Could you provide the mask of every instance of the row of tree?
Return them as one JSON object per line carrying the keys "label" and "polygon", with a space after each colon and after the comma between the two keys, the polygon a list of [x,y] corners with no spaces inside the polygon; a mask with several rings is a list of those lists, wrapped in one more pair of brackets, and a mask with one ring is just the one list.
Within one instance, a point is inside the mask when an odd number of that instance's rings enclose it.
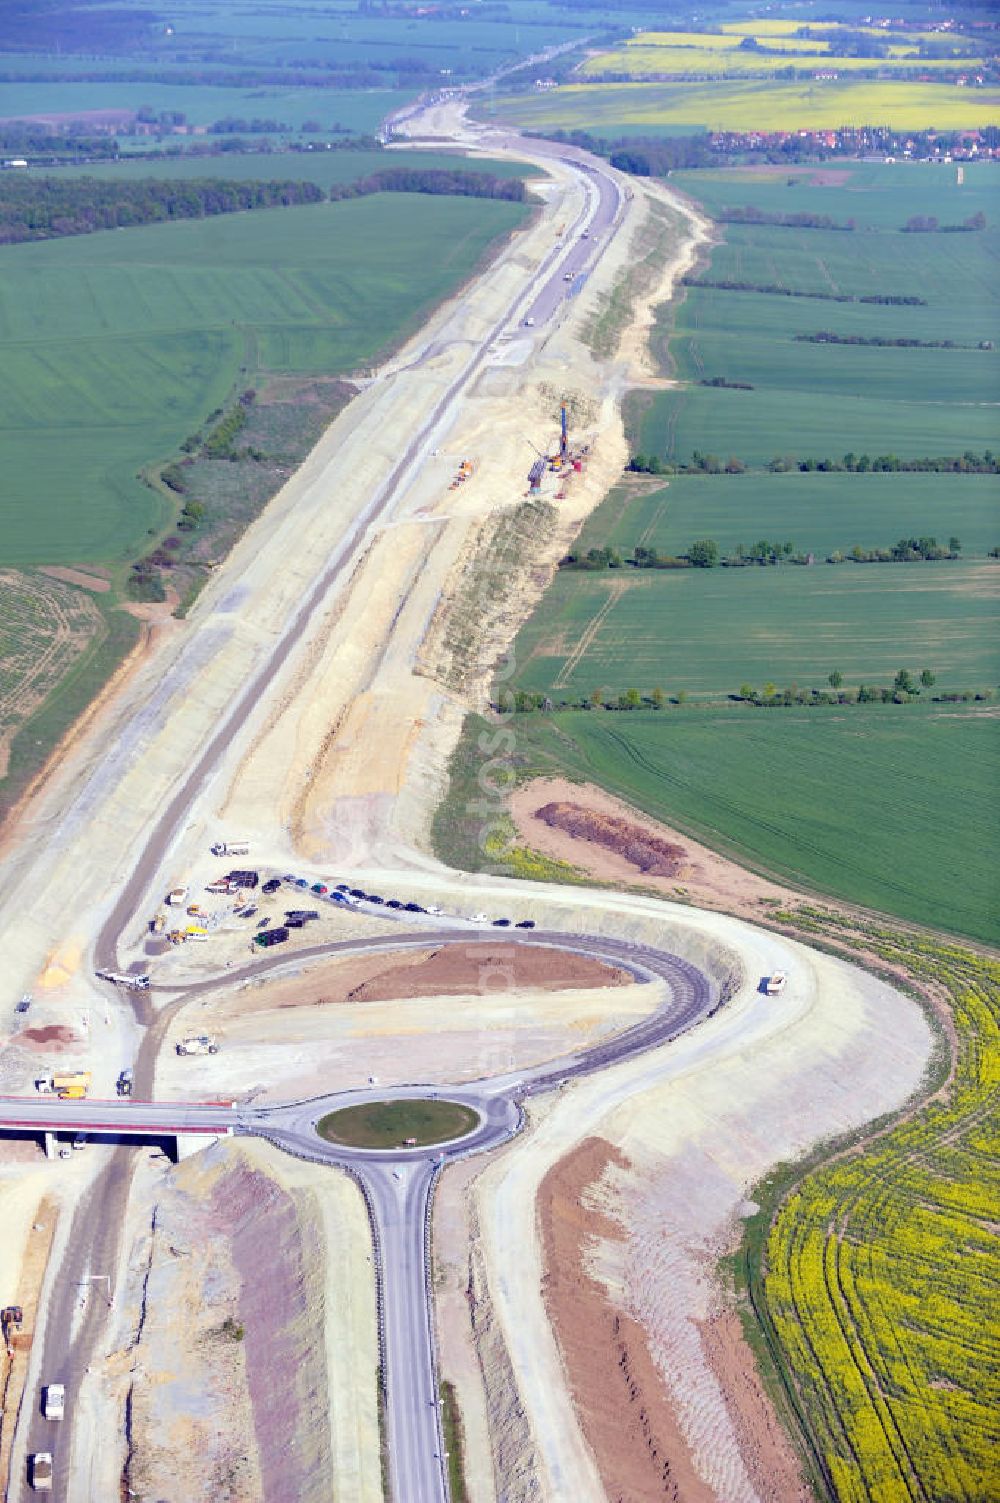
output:
{"label": "row of tree", "polygon": [[930,689],[936,682],[936,675],[928,668],[923,669],[917,682],[909,668],[901,668],[896,674],[891,686],[879,686],[861,683],[856,691],[844,690],[843,674],[838,670],[832,671],[827,680],[833,693],[818,689],[801,690],[795,685],[780,691],[773,682],[766,683],[759,690],[747,682],[741,684],[736,697],[742,701],[756,705],[772,706],[810,703],[836,703],[840,704],[888,702],[903,703],[917,698],[923,689]]}
{"label": "row of tree", "polygon": [[524,181],[520,177],[502,178],[492,174],[461,170],[397,167],[383,170],[352,183],[335,185],[330,191],[330,198],[336,201],[385,192],[411,193],[458,196],[519,202],[526,201],[527,193]]}
{"label": "row of tree", "polygon": [[[848,453],[840,458],[803,458],[793,455],[774,455],[764,468],[770,473],[910,473],[995,474],[1000,472],[1000,455],[986,449],[982,454],[967,450],[963,455],[946,455],[903,458],[894,454],[875,455]],[[693,450],[689,461],[669,461],[656,454],[635,453],[625,466],[628,472],[654,476],[695,475],[738,475],[754,472],[754,467],[735,456],[723,459],[716,454]]]}
{"label": "row of tree", "polygon": [[981,351],[994,350],[993,340],[982,340],[976,344],[960,343],[950,339],[930,340],[906,337],[866,336],[855,334],[845,335],[823,330],[812,333],[801,333],[794,335],[794,342],[886,348],[951,349],[977,349]]}
{"label": "row of tree", "polygon": [[696,288],[731,291],[747,291],[775,295],[847,303],[872,304],[896,306],[927,306],[926,300],[916,295],[884,294],[856,295],[825,290],[808,290],[791,288],[782,284],[748,282],[735,279],[709,279],[688,274],[681,278],[684,285]]}
{"label": "row of tree", "polygon": [[753,204],[741,206],[730,206],[716,211],[712,216],[718,222],[794,228],[805,228],[832,231],[855,231],[857,222],[852,218],[842,222],[834,220],[830,215],[807,212],[783,213],[766,212]]}
{"label": "row of tree", "polygon": [[313,183],[285,181],[232,181],[217,179],[162,180],[150,179],[116,182],[84,176],[77,178],[27,177],[10,173],[0,175],[0,243],[12,243],[90,233],[99,230],[175,220],[207,217],[244,210],[315,202],[324,199],[323,190]]}
{"label": "row of tree", "polygon": [[902,538],[889,548],[863,549],[857,544],[848,552],[835,551],[826,559],[831,565],[852,562],[866,563],[871,562],[886,563],[936,561],[947,559],[954,560],[959,557],[962,545],[958,537],[953,535],[949,539],[947,546],[942,545],[932,536]]}
{"label": "row of tree", "polygon": [[936,217],[924,215],[913,215],[902,227],[902,232],[913,233],[935,233],[974,232],[984,230],[987,225],[986,216],[980,211],[958,224],[940,224]]}
{"label": "row of tree", "polygon": [[[726,697],[756,707],[806,707],[913,703],[936,683],[936,676],[925,668],[916,680],[909,669],[899,669],[891,685],[860,684],[856,689],[843,687],[843,675],[837,670],[828,676],[829,689],[802,689],[794,684],[781,690],[772,682],[766,683],[759,689],[748,683],[741,684],[737,692]],[[599,686],[583,696],[555,701],[545,692],[519,689],[502,691],[494,708],[505,713],[525,713],[575,710],[588,711],[617,711],[662,710],[669,705],[683,706],[688,700],[688,692],[681,689],[671,696],[659,687],[646,694],[634,686],[616,695]],[[991,702],[995,695],[991,689],[949,692],[932,696],[933,702]]]}
{"label": "row of tree", "polygon": [[[206,217],[245,210],[319,202],[326,197],[322,188],[311,182],[204,179],[145,179],[117,182],[89,177],[67,178],[25,176],[8,173],[0,175],[0,243],[15,243],[174,220]],[[523,180],[460,170],[424,170],[401,167],[374,174],[353,183],[335,185],[328,194],[334,201],[384,192],[398,192],[461,196],[523,202],[527,195]]]}
{"label": "row of tree", "polygon": [[[786,562],[802,565],[813,565],[815,554],[797,551],[793,542],[761,539],[750,545],[738,544],[729,554],[723,554],[715,539],[701,539],[694,541],[683,555],[669,555],[647,545],[637,545],[628,557],[611,545],[591,548],[584,553],[571,552],[560,561],[560,568],[581,572],[597,572],[628,567],[637,569],[670,570],[690,568],[773,566]],[[826,559],[827,564],[838,565],[847,562],[907,563],[958,559],[962,546],[959,537],[952,535],[945,547],[933,536],[899,538],[890,548],[863,549],[858,544],[846,552],[835,550]]]}

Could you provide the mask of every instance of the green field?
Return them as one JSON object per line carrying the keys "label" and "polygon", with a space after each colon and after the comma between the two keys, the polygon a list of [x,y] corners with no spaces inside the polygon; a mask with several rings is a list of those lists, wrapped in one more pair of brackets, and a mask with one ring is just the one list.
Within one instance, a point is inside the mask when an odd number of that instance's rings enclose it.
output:
{"label": "green field", "polygon": [[654,688],[716,697],[737,692],[741,684],[823,689],[832,670],[839,670],[850,688],[864,682],[888,685],[901,665],[916,673],[930,667],[943,691],[995,689],[1000,682],[1000,564],[993,560],[976,562],[752,567],[733,569],[561,571],[515,644],[516,687],[574,703],[599,688],[614,697],[633,686],[648,695]]}
{"label": "green field", "polygon": [[124,560],[167,520],[167,504],[135,478],[142,467],[171,456],[213,408],[223,405],[237,380],[249,383],[259,371],[339,374],[365,364],[419,325],[431,307],[471,272],[495,237],[516,227],[524,208],[503,202],[381,194],[357,201],[271,210],[2,248],[0,295],[0,425],[6,456],[6,519],[0,561],[17,563]]}
{"label": "green field", "polygon": [[[843,168],[832,184],[812,185],[809,175],[748,172],[675,174],[679,185],[718,213],[748,205],[769,215],[825,215],[840,223],[855,220],[855,232],[726,223],[701,278],[849,297],[894,296],[923,298],[927,306],[903,306],[710,288],[690,287],[676,312],[669,354],[676,374],[686,384],[678,390],[633,398],[630,415],[636,449],[686,463],[694,447],[760,465],[776,454],[835,459],[848,452],[919,457],[995,448],[1000,408],[1000,295],[994,271],[1000,248],[997,192],[989,167],[969,168],[960,186],[953,169],[914,164],[878,165]],[[806,343],[795,336],[823,332],[849,338],[952,340],[956,349]],[[915,214],[934,215],[942,225],[960,223],[982,212],[988,228],[970,233],[904,234],[899,228]],[[748,384],[752,390],[706,388],[697,383],[718,378]]]}
{"label": "green field", "polygon": [[388,1150],[401,1147],[407,1139],[415,1139],[413,1146],[423,1147],[449,1141],[467,1134],[475,1128],[479,1120],[476,1112],[467,1106],[450,1101],[402,1098],[394,1100],[372,1102],[343,1109],[324,1116],[317,1125],[318,1134],[328,1141],[364,1148]]}
{"label": "green field", "polygon": [[177,82],[84,82],[61,79],[52,82],[4,84],[0,107],[4,120],[50,115],[75,116],[96,111],[120,110],[182,113],[190,125],[204,126],[225,118],[274,120],[297,130],[305,121],[316,120],[327,130],[336,125],[356,135],[374,135],[387,115],[409,102],[414,92],[392,89],[336,90],[276,84],[245,88]]}
{"label": "green field", "polygon": [[976,475],[960,477],[910,473],[867,475],[798,473],[676,476],[666,485],[626,478],[588,518],[574,549],[579,552],[611,545],[627,557],[638,544],[668,555],[683,554],[695,538],[714,538],[725,555],[760,538],[794,542],[796,552],[812,552],[821,560],[837,550],[847,553],[855,543],[866,550],[890,545],[902,536],[935,536],[943,543],[957,534],[964,558],[984,556],[1000,542],[1000,512],[997,477]]}
{"label": "green field", "polygon": [[1000,121],[1000,89],[995,85],[972,89],[944,83],[856,80],[779,82],[770,80],[652,84],[568,84],[548,92],[509,96],[491,106],[480,106],[477,113],[539,132],[580,129],[599,134],[620,136],[647,134],[651,126],[684,126],[689,132],[734,130],[775,132],[801,129],[824,130],[881,123],[900,130],[955,130],[979,128]]}
{"label": "green field", "polygon": [[[750,866],[795,883],[909,920],[997,944],[1000,939],[1000,916],[994,860],[1000,828],[996,791],[999,772],[995,709],[922,705],[764,710],[745,708],[670,708],[657,712],[571,712],[516,716],[514,763],[521,775],[562,773],[593,782]],[[473,830],[463,853],[467,865],[481,865]],[[472,746],[483,723],[471,717],[464,740]]]}

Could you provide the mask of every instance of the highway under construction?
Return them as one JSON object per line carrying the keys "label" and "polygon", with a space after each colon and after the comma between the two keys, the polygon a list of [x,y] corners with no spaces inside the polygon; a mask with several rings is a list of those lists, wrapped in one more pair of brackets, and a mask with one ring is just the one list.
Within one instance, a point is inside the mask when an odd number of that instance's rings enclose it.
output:
{"label": "highway under construction", "polygon": [[[142,1440],[133,1389],[121,1380],[142,1355],[158,1205],[137,1169],[142,1140],[176,1140],[181,1157],[210,1137],[227,1153],[260,1138],[312,1170],[309,1195],[334,1196],[345,1172],[363,1194],[371,1241],[351,1263],[357,1334],[370,1295],[383,1391],[339,1330],[325,1333],[325,1391],[308,1399],[322,1420],[328,1475],[290,1471],[266,1503],[382,1499],[381,1450],[394,1503],[444,1503],[451,1495],[439,1385],[458,1381],[480,1498],[603,1498],[541,1302],[544,1280],[533,1209],[543,1167],[666,1081],[691,1094],[688,1131],[699,1144],[735,1101],[767,1101],[768,1082],[809,1093],[799,1118],[829,1132],[854,1118],[808,1073],[842,1057],[863,1121],[912,1090],[930,1046],[916,1008],[893,991],[751,925],[636,893],[452,872],[429,853],[429,824],[465,712],[485,701],[497,643],[477,644],[486,666],[472,694],[456,691],[425,645],[457,600],[467,610],[452,637],[493,619],[509,643],[533,581],[497,612],[490,581],[468,611],[468,586],[482,575],[482,539],[533,491],[550,495],[569,534],[623,468],[622,366],[591,355],[580,332],[628,272],[634,236],[653,198],[672,207],[689,229],[669,277],[689,266],[707,227],[659,184],[634,192],[608,164],[572,147],[468,125],[460,99],[432,101],[404,130],[531,162],[547,173],[543,208],[485,270],[374,376],[210,581],[191,614],[129,677],[38,795],[12,847],[0,926],[11,995],[30,994],[42,1027],[62,1028],[94,1085],[2,1097],[0,1132],[89,1138],[89,1150],[46,1165],[45,1193],[60,1194],[58,1224],[23,1362],[7,1499],[29,1496],[32,1456],[53,1454],[53,1497],[71,1503],[135,1494]],[[502,941],[512,954],[582,958],[620,974],[579,993],[506,983],[403,1003],[372,994],[370,977],[311,985],[333,959],[374,968],[458,951],[473,964]],[[396,1099],[445,1096],[474,1112],[477,1126],[452,1143],[351,1150],[317,1135],[325,1113],[390,1094]],[[450,1182],[467,1184],[468,1231],[458,1237],[494,1356],[474,1351],[481,1328],[441,1318],[432,1213]],[[258,890],[234,898],[219,862],[231,854],[277,876],[322,916],[265,954]],[[721,1222],[738,1215],[743,1178],[711,1175]],[[488,1426],[502,1407],[520,1416],[515,1460]],[[66,1417],[54,1428],[35,1396],[51,1383],[66,1387]],[[750,1056],[756,1073],[720,1102],[709,1093]],[[267,1448],[245,1410],[236,1461]],[[483,796],[500,781],[498,741],[483,751]],[[310,993],[304,1002],[267,1003],[277,985]],[[369,897],[353,905],[329,897],[333,880]],[[314,1318],[338,1308],[334,1269]],[[264,1281],[277,1246],[261,1245],[253,1282]],[[794,1081],[767,1051],[802,1054]],[[781,974],[788,984],[766,997],[760,978]],[[894,1052],[889,1063],[876,1031],[890,1026]],[[739,1473],[728,1503],[752,1498]],[[794,1153],[775,1127],[767,1151]],[[122,1309],[138,1279],[138,1316]],[[174,1446],[178,1470],[198,1445]],[[172,1268],[192,1251],[167,1246]],[[553,568],[563,535],[546,541]]]}

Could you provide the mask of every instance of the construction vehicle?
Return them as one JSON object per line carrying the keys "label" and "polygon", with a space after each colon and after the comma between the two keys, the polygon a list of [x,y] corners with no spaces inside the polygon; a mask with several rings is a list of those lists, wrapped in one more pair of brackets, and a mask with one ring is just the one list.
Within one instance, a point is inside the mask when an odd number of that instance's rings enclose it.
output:
{"label": "construction vehicle", "polygon": [[186,886],[178,886],[168,892],[165,901],[170,906],[182,906],[186,901],[188,894],[188,890]]}
{"label": "construction vehicle", "polygon": [[43,1389],[43,1399],[42,1410],[45,1420],[63,1420],[65,1410],[65,1385],[57,1383],[47,1384]]}
{"label": "construction vehicle", "polygon": [[243,840],[235,841],[218,841],[211,846],[211,853],[217,857],[230,856],[246,856],[249,852],[250,846],[248,841]]}
{"label": "construction vehicle", "polygon": [[779,995],[784,991],[787,983],[787,975],[782,971],[776,971],[765,979],[765,993],[770,996]]}
{"label": "construction vehicle", "polygon": [[197,917],[203,913],[203,910],[199,904],[195,903],[188,906],[186,911],[189,916]]}
{"label": "construction vehicle", "polygon": [[160,909],[154,917],[150,924],[150,929],[153,934],[162,934],[166,925],[166,914]]}
{"label": "construction vehicle", "polygon": [[151,977],[148,973],[132,974],[119,973],[108,970],[98,970],[94,973],[100,978],[130,990],[149,990]]}
{"label": "construction vehicle", "polygon": [[203,942],[207,940],[208,932],[205,928],[195,925],[191,925],[186,928],[184,932],[186,940],[191,940]]}
{"label": "construction vehicle", "polygon": [[29,1458],[29,1470],[31,1486],[34,1491],[52,1491],[53,1481],[53,1466],[51,1452],[33,1453]]}
{"label": "construction vehicle", "polygon": [[169,943],[173,945],[180,945],[184,943],[186,937],[184,931],[179,929],[175,929],[168,932],[166,936]]}
{"label": "construction vehicle", "polygon": [[2,1336],[8,1355],[12,1355],[14,1335],[22,1330],[23,1322],[23,1312],[22,1307],[12,1305],[4,1308],[0,1312],[0,1330],[2,1330]]}
{"label": "construction vehicle", "polygon": [[87,1096],[92,1078],[90,1071],[76,1071],[53,1075],[51,1083],[53,1091],[62,1099],[82,1099]]}
{"label": "construction vehicle", "polygon": [[218,1045],[214,1038],[205,1035],[187,1037],[179,1041],[176,1046],[176,1055],[181,1056],[214,1054],[218,1053]]}

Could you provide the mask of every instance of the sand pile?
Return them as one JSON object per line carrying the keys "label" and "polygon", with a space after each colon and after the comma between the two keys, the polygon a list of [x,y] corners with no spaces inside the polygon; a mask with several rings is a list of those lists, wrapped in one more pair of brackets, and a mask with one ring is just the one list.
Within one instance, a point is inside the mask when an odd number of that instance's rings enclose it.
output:
{"label": "sand pile", "polygon": [[626,819],[595,812],[578,804],[563,802],[550,802],[535,810],[535,817],[551,827],[562,830],[576,838],[590,841],[619,855],[643,872],[662,877],[673,877],[680,873],[687,856],[685,847],[652,834]]}

